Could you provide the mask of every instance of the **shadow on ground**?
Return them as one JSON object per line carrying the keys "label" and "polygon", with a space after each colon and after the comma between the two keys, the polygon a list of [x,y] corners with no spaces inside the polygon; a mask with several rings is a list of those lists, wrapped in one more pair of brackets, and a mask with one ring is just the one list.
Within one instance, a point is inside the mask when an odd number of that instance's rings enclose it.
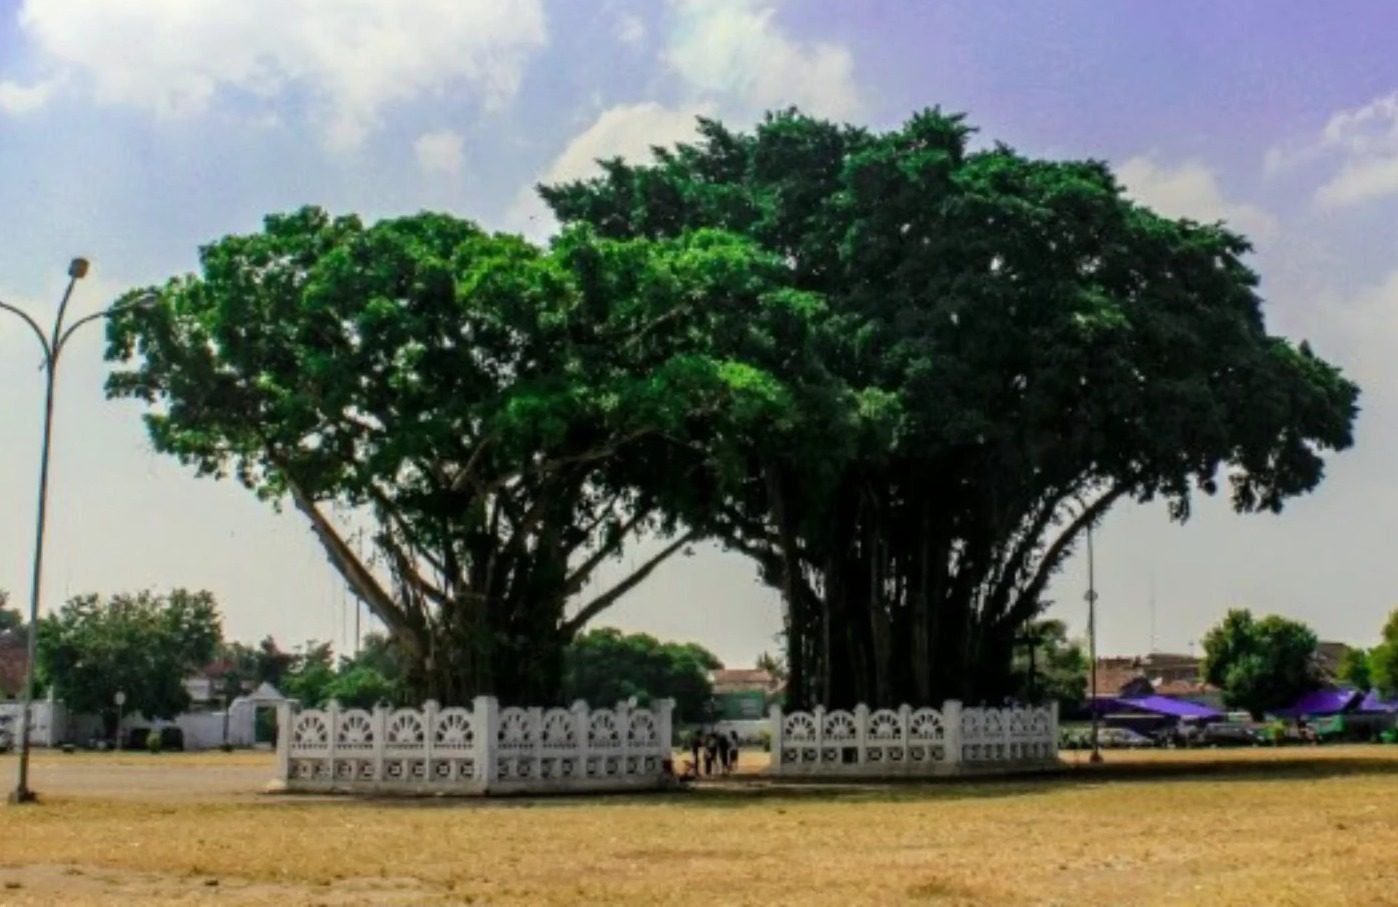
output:
{"label": "shadow on ground", "polygon": [[279,795],[279,802],[319,802],[327,807],[372,805],[387,808],[568,808],[580,805],[683,805],[687,807],[720,809],[805,802],[837,803],[924,802],[1023,797],[1122,783],[1140,784],[1157,780],[1181,783],[1312,781],[1363,775],[1391,775],[1398,779],[1398,758],[1379,756],[1301,755],[1262,759],[1248,758],[1225,751],[1218,754],[1178,761],[1110,761],[1097,765],[1066,763],[1057,771],[1013,776],[932,779],[912,778],[828,781],[823,779],[775,778],[755,773],[705,780],[674,790],[638,794],[634,793],[497,796],[481,798],[434,797]]}

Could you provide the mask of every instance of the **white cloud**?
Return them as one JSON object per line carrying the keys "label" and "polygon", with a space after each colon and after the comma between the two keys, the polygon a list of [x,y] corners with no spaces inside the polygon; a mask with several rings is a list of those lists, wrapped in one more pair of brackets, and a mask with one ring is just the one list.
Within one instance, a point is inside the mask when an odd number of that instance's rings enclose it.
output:
{"label": "white cloud", "polygon": [[813,114],[835,118],[855,115],[861,102],[853,76],[853,58],[847,49],[835,43],[794,41],[775,23],[775,0],[670,0],[671,30],[661,57],[683,83],[685,100],[669,105],[653,102],[617,105],[607,109],[568,142],[556,157],[518,195],[506,217],[509,225],[536,240],[545,238],[557,224],[535,190],[535,185],[571,180],[597,174],[596,160],[617,157],[633,160],[646,159],[653,147],[671,145],[696,137],[696,116],[720,117],[729,120],[747,120],[765,109],[796,105]]}
{"label": "white cloud", "polygon": [[781,31],[774,22],[775,6],[762,0],[672,0],[675,19],[673,34],[663,58],[696,92],[743,105],[749,112],[795,104],[810,113],[834,118],[849,117],[859,109],[859,95],[853,76],[853,59],[847,48],[829,42],[796,42]]}
{"label": "white cloud", "polygon": [[1122,163],[1116,171],[1129,196],[1168,216],[1187,218],[1202,222],[1222,221],[1255,241],[1265,241],[1277,235],[1279,226],[1275,217],[1260,206],[1224,198],[1214,172],[1201,162],[1189,161],[1173,166],[1161,164],[1147,157],[1137,156]]}
{"label": "white cloud", "polygon": [[1340,111],[1330,118],[1317,136],[1269,150],[1264,160],[1265,171],[1270,174],[1278,174],[1315,161],[1327,161],[1338,169],[1315,191],[1314,202],[1322,208],[1344,207],[1398,194],[1398,91],[1353,109]]}
{"label": "white cloud", "polygon": [[618,40],[633,47],[640,47],[645,41],[647,32],[644,21],[640,17],[633,14],[622,14],[617,21],[615,32]]}
{"label": "white cloud", "polygon": [[546,42],[542,0],[500,3],[495,0],[334,0],[151,0],[117,3],[106,0],[26,0],[19,16],[20,25],[44,64],[63,74],[74,74],[104,103],[131,105],[165,117],[203,112],[221,95],[267,100],[277,97],[304,99],[334,146],[353,146],[376,127],[388,106],[426,94],[464,87],[477,93],[487,106],[500,105],[514,96],[529,54]]}
{"label": "white cloud", "polygon": [[556,225],[547,207],[537,195],[534,185],[574,180],[598,174],[596,160],[619,157],[633,161],[647,159],[653,146],[667,146],[694,138],[696,134],[696,117],[713,114],[712,105],[703,103],[673,108],[653,102],[617,106],[604,111],[589,127],[574,137],[554,160],[517,197],[508,217],[510,225],[536,240],[548,235]]}
{"label": "white cloud", "polygon": [[0,80],[0,112],[15,115],[21,115],[43,107],[52,96],[55,85],[54,81],[48,80],[26,85],[7,80]]}
{"label": "white cloud", "polygon": [[1319,206],[1331,208],[1348,206],[1392,195],[1398,194],[1398,156],[1385,156],[1358,161],[1346,162],[1337,174],[1316,190],[1315,201]]}
{"label": "white cloud", "polygon": [[429,175],[436,174],[457,178],[463,173],[465,160],[463,137],[458,133],[451,130],[441,130],[421,135],[414,144],[415,153],[420,167]]}

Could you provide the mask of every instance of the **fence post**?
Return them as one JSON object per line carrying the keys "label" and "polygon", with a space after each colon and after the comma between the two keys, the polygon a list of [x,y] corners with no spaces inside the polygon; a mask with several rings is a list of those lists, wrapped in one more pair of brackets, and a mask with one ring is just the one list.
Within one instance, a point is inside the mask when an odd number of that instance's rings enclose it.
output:
{"label": "fence post", "polygon": [[338,781],[337,746],[340,729],[339,703],[332,698],[327,704],[326,712],[329,731],[327,745],[328,776],[332,786]]}
{"label": "fence post", "polygon": [[1001,721],[1001,746],[1003,754],[1002,759],[1009,762],[1015,758],[1013,734],[1013,707],[1006,707],[998,710]]}
{"label": "fence post", "polygon": [[675,700],[666,698],[652,702],[652,708],[656,718],[656,724],[659,770],[664,775],[666,761],[670,762],[672,775],[674,754],[672,722]]}
{"label": "fence post", "polygon": [[[424,738],[422,755],[423,763],[423,772],[422,783],[431,783],[435,776],[434,757],[437,716],[440,709],[439,704],[434,700],[429,699],[423,705]],[[411,777],[405,777],[404,781],[411,781]]]}
{"label": "fence post", "polygon": [[1059,745],[1059,702],[1055,699],[1050,704],[1049,740],[1044,755],[1045,760],[1057,760]]}
{"label": "fence post", "polygon": [[953,766],[958,766],[963,762],[962,741],[962,703],[957,700],[948,700],[943,703],[942,718],[944,734],[944,755],[947,762]]}
{"label": "fence post", "polygon": [[861,702],[857,704],[853,712],[856,726],[856,764],[861,767],[867,764],[867,736],[869,712],[867,705]]}
{"label": "fence post", "polygon": [[498,706],[494,696],[478,696],[473,700],[474,712],[472,722],[474,733],[474,747],[475,777],[481,784],[484,792],[498,780],[497,754],[499,725]]}
{"label": "fence post", "polygon": [[[902,754],[900,765],[906,769],[911,765],[911,746],[910,742],[912,710],[911,706],[905,703],[901,705],[898,711],[899,716]],[[930,743],[927,752],[928,762],[933,761]]]}
{"label": "fence post", "polygon": [[774,702],[769,709],[769,758],[769,773],[779,773],[783,771],[784,722],[782,706]]}
{"label": "fence post", "polygon": [[372,754],[373,764],[373,778],[376,785],[384,780],[385,766],[386,741],[388,724],[388,710],[383,704],[379,704],[374,707],[372,718],[373,748]]}
{"label": "fence post", "polygon": [[543,725],[543,707],[530,707],[526,712],[531,733],[532,744],[531,757],[533,764],[530,770],[530,777],[536,779],[542,779],[544,754]]}
{"label": "fence post", "polygon": [[815,726],[815,734],[816,754],[815,767],[818,771],[824,765],[824,724],[825,710],[822,705],[817,705],[813,710],[813,714]]}
{"label": "fence post", "polygon": [[616,704],[615,713],[617,717],[619,733],[619,741],[621,752],[620,761],[618,769],[618,777],[624,778],[629,776],[629,766],[630,744],[629,745],[631,713],[629,701],[620,701]]}
{"label": "fence post", "polygon": [[277,754],[278,776],[285,784],[290,782],[290,752],[293,733],[293,716],[292,712],[293,702],[289,700],[283,700],[276,705],[277,720]]}
{"label": "fence post", "polygon": [[574,777],[578,779],[586,779],[589,775],[589,709],[586,701],[576,700],[571,707],[574,723],[574,727],[576,754],[576,761],[574,769]]}

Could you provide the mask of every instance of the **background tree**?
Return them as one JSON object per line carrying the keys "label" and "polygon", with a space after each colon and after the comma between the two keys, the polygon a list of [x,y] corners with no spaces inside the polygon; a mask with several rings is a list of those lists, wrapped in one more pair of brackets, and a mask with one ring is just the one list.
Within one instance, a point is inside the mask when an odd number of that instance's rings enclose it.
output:
{"label": "background tree", "polygon": [[0,590],[0,634],[22,631],[24,624],[23,614],[17,608],[10,608],[8,604],[8,593],[4,590]]}
{"label": "background tree", "polygon": [[1018,701],[1035,704],[1058,702],[1062,714],[1071,714],[1081,709],[1087,697],[1089,661],[1081,643],[1068,637],[1066,624],[1061,620],[1042,619],[1032,621],[1022,629],[1012,665],[1013,695]]}
{"label": "background tree", "polygon": [[[386,627],[410,662],[409,682],[419,695],[455,703],[488,691],[514,702],[548,702],[560,691],[563,646],[581,627],[641,581],[688,540],[683,531],[616,585],[589,600],[581,597],[596,569],[643,531],[666,533],[672,528],[631,478],[653,471],[692,435],[745,420],[764,422],[780,388],[742,361],[710,356],[710,332],[790,306],[790,293],[768,294],[785,265],[736,238],[703,233],[663,242],[601,240],[586,230],[571,231],[546,252],[444,215],[426,214],[365,225],[307,209],[267,219],[262,233],[224,238],[201,250],[201,274],[171,279],[159,292],[159,304],[123,310],[109,325],[112,396],[144,399],[152,443],[210,477],[232,474],[263,498],[291,501],[307,520],[332,565]],[[362,557],[346,540],[353,526],[369,528],[374,556]],[[677,470],[664,469],[673,490],[687,487]]]}
{"label": "background tree", "polygon": [[1373,687],[1373,680],[1370,668],[1370,653],[1362,648],[1354,647],[1347,649],[1337,665],[1336,672],[1338,679],[1352,685],[1357,689],[1367,691]]}
{"label": "background tree", "polygon": [[221,648],[216,660],[222,663],[227,676],[243,690],[250,692],[265,682],[280,690],[284,674],[292,667],[294,657],[292,653],[283,652],[269,634],[254,647],[237,641],[225,643]]}
{"label": "background tree", "polygon": [[1398,697],[1398,610],[1393,610],[1389,615],[1383,628],[1381,642],[1370,652],[1369,665],[1373,685],[1386,697]]}
{"label": "background tree", "polygon": [[763,651],[757,658],[755,664],[756,669],[766,671],[777,683],[785,685],[788,674],[784,658],[780,655]]}
{"label": "background tree", "polygon": [[1193,492],[1227,486],[1238,511],[1274,511],[1321,481],[1324,451],[1349,447],[1358,389],[1308,349],[1267,334],[1245,239],[1223,227],[1164,218],[1125,198],[1109,167],[1097,161],[1035,161],[1001,145],[972,150],[962,118],[931,110],[884,134],[789,113],[771,115],[750,135],[701,119],[699,142],[659,150],[647,166],[604,160],[599,178],[540,189],[563,224],[585,224],[613,239],[674,239],[712,228],[739,234],[787,264],[788,288],[806,301],[800,330],[767,344],[738,331],[713,335],[782,383],[789,405],[770,427],[739,439],[745,454],[724,459],[741,465],[713,477],[720,491],[694,513],[686,501],[670,502],[689,522],[751,556],[785,600],[791,702],[843,705],[995,698],[1011,692],[1014,639],[1039,610],[1046,585],[1085,531],[1119,500],[1165,498],[1175,519],[1188,517]]}
{"label": "background tree", "polygon": [[582,634],[569,645],[565,653],[564,689],[566,701],[583,700],[594,706],[609,706],[635,696],[641,704],[660,698],[674,698],[678,720],[701,721],[706,718],[713,693],[708,672],[721,668],[723,664],[712,653],[693,643],[661,642],[648,634],[624,634],[615,628],[600,628]]}
{"label": "background tree", "polygon": [[16,696],[22,691],[26,672],[27,659],[23,617],[19,610],[7,607],[8,600],[6,591],[0,589],[0,699]]}
{"label": "background tree", "polygon": [[1317,662],[1318,641],[1313,631],[1303,624],[1273,614],[1256,621],[1247,609],[1229,610],[1221,623],[1210,630],[1204,640],[1203,674],[1208,682],[1222,689],[1225,703],[1230,706],[1245,709],[1258,719],[1267,711],[1289,706],[1301,696],[1318,688],[1320,684]]}
{"label": "background tree", "polygon": [[108,735],[115,732],[118,712],[112,698],[118,690],[126,693],[125,712],[139,712],[148,718],[171,719],[187,708],[190,700],[182,682],[214,657],[221,639],[221,620],[215,598],[208,592],[177,589],[163,596],[150,592],[116,595],[105,601],[95,594],[73,598],[56,613],[39,621],[37,677],[74,712],[101,715]]}
{"label": "background tree", "polygon": [[323,706],[331,697],[331,688],[337,677],[334,654],[330,643],[310,641],[293,652],[290,665],[283,675],[283,694],[298,701],[305,707],[312,708]]}

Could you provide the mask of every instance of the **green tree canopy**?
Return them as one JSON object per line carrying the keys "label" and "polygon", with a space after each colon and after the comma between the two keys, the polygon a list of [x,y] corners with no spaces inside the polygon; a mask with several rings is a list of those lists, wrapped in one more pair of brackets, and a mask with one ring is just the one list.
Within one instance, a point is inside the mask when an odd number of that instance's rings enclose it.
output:
{"label": "green tree canopy", "polygon": [[1018,701],[1035,704],[1057,702],[1064,714],[1078,710],[1087,700],[1089,660],[1080,643],[1069,639],[1065,622],[1054,619],[1037,619],[1027,624],[1021,631],[1012,665],[1013,695]]}
{"label": "green tree canopy", "polygon": [[215,599],[209,592],[177,589],[163,596],[150,592],[115,595],[105,601],[95,594],[72,598],[56,613],[39,621],[37,676],[74,712],[101,715],[109,732],[115,728],[118,712],[113,698],[118,691],[126,693],[125,712],[139,712],[148,718],[171,719],[185,709],[190,701],[182,682],[213,659],[221,640],[221,620]]}
{"label": "green tree canopy", "polygon": [[1272,614],[1256,620],[1247,609],[1233,609],[1205,636],[1203,673],[1207,681],[1223,690],[1225,704],[1244,709],[1259,718],[1268,711],[1289,706],[1301,696],[1318,688],[1320,683],[1316,660],[1318,643],[1315,633],[1304,624]]}
{"label": "green tree canopy", "polygon": [[18,608],[10,608],[8,604],[8,593],[0,588],[0,634],[20,631],[24,626],[24,619]]}
{"label": "green tree canopy", "polygon": [[1383,628],[1381,642],[1371,651],[1368,662],[1373,685],[1386,697],[1398,697],[1398,610],[1393,610],[1388,616]]}
{"label": "green tree canopy", "polygon": [[677,720],[702,721],[706,715],[713,694],[708,673],[723,666],[712,653],[693,643],[662,642],[647,634],[624,634],[615,628],[600,628],[582,634],[569,645],[565,653],[564,689],[567,700],[583,700],[596,707],[608,707],[635,696],[642,705],[654,699],[671,698],[675,700]]}
{"label": "green tree canopy", "polygon": [[1351,685],[1357,689],[1366,691],[1372,688],[1373,682],[1370,665],[1370,653],[1362,648],[1350,648],[1345,651],[1336,669],[1337,678]]}
{"label": "green tree canopy", "polygon": [[[618,584],[589,600],[582,597],[596,568],[642,531],[671,533],[653,501],[662,475],[672,496],[696,494],[681,469],[664,468],[689,441],[771,422],[783,396],[781,386],[740,358],[711,353],[743,344],[713,337],[799,308],[780,260],[737,238],[703,231],[660,242],[601,239],[585,228],[571,231],[548,252],[445,215],[423,214],[373,224],[306,209],[267,219],[263,232],[221,239],[201,250],[201,274],[174,278],[157,290],[157,304],[127,308],[109,322],[110,395],[144,399],[153,444],[210,477],[231,474],[263,498],[291,501],[308,521],[331,564],[394,636],[411,664],[410,683],[419,694],[454,703],[490,691],[507,701],[549,702],[559,691],[562,647],[582,626],[643,579],[689,539],[680,532]],[[369,527],[374,552],[363,556],[346,540],[353,526]]]}
{"label": "green tree canopy", "polygon": [[613,239],[671,241],[714,228],[740,235],[785,264],[786,289],[807,301],[799,330],[766,345],[740,333],[715,333],[714,343],[741,343],[741,356],[786,387],[784,418],[737,441],[741,467],[713,476],[716,493],[694,514],[688,500],[668,501],[671,510],[755,558],[765,579],[784,592],[791,702],[894,704],[1007,695],[1015,636],[1041,609],[1045,586],[1083,533],[1118,500],[1164,498],[1177,520],[1188,517],[1193,492],[1226,486],[1238,511],[1275,511],[1322,480],[1324,452],[1349,447],[1358,389],[1308,348],[1267,334],[1245,239],[1220,225],[1165,218],[1126,198],[1108,166],[1097,161],[1036,161],[1001,145],[972,149],[964,120],[933,110],[883,134],[788,113],[770,115],[749,135],[701,119],[699,142],[658,150],[648,165],[603,160],[599,178],[540,188],[560,220]]}

